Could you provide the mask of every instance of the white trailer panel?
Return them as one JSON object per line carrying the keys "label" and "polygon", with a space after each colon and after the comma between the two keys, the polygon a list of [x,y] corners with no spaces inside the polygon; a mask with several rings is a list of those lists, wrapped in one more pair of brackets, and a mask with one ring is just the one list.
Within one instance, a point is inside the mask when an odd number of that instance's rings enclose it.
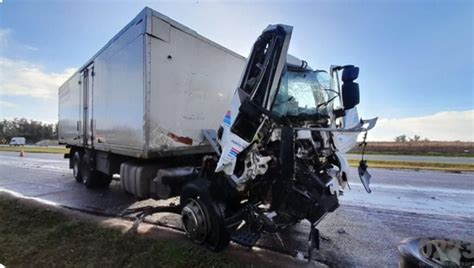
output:
{"label": "white trailer panel", "polygon": [[120,154],[143,158],[208,150],[209,146],[202,146],[202,129],[214,129],[219,126],[238,81],[245,63],[245,58],[199,35],[188,28],[149,8],[146,8],[134,19],[60,88],[59,113],[59,139],[61,143],[83,146]]}
{"label": "white trailer panel", "polygon": [[[196,145],[202,142],[201,129],[216,129],[222,120],[245,63],[242,57],[238,57],[221,48],[173,27],[169,27],[169,42],[150,36],[146,37],[149,45],[150,59],[147,66],[150,78],[149,105],[149,135],[148,150],[155,151],[173,150],[177,147],[187,146],[186,143]],[[153,16],[152,21],[161,20]],[[153,26],[159,24],[154,22]]]}
{"label": "white trailer panel", "polygon": [[80,79],[79,73],[75,73],[72,77],[67,80],[59,89],[58,94],[59,107],[58,108],[59,113],[58,130],[59,135],[58,136],[60,142],[75,145],[82,145],[80,138],[80,128],[82,104],[82,92],[80,84],[79,85]]}

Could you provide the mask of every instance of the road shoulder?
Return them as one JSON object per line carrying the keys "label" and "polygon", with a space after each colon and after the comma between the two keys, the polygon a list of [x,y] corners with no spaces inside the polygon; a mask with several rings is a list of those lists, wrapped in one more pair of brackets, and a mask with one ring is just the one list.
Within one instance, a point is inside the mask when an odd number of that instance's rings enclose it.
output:
{"label": "road shoulder", "polygon": [[181,233],[152,225],[144,223],[139,226],[136,235],[128,232],[134,223],[127,220],[86,214],[56,206],[41,203],[35,200],[22,199],[6,193],[0,193],[0,241],[0,263],[9,266],[27,265],[32,266],[59,265],[104,266],[153,266],[194,267],[225,266],[294,267],[327,267],[315,262],[308,264],[290,257],[265,250],[249,250],[238,246],[232,245],[222,253],[213,253],[188,241]]}

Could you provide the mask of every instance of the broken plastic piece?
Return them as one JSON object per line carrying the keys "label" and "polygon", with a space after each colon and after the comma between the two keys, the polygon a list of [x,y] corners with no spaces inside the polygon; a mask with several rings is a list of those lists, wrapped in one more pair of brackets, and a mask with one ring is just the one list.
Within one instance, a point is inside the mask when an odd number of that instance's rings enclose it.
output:
{"label": "broken plastic piece", "polygon": [[367,169],[368,167],[365,160],[361,160],[359,163],[358,172],[359,176],[364,187],[367,192],[367,193],[371,193],[371,190],[369,185],[371,176],[368,172]]}

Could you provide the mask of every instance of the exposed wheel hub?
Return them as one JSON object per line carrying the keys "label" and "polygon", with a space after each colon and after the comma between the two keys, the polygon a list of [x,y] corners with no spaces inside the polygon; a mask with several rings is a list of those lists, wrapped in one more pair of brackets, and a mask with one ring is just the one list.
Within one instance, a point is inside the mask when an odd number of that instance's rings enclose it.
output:
{"label": "exposed wheel hub", "polygon": [[183,208],[181,213],[183,226],[187,236],[195,242],[198,243],[204,243],[207,237],[208,229],[205,211],[199,201],[193,199],[189,199],[189,201]]}

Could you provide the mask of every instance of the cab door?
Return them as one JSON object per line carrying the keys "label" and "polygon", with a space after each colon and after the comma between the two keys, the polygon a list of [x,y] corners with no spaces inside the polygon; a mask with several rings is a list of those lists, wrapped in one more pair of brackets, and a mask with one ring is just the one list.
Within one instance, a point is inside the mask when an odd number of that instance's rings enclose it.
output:
{"label": "cab door", "polygon": [[221,155],[216,168],[216,172],[222,171],[229,175],[233,173],[235,166],[237,156],[248,147],[264,122],[262,114],[269,113],[277,94],[281,78],[286,68],[286,59],[292,31],[292,27],[284,25],[269,25],[259,37],[253,46],[252,50],[237,89],[234,94],[230,108],[226,113],[220,130],[218,136],[221,147]]}
{"label": "cab door", "polygon": [[[258,114],[255,110],[261,110],[270,112],[272,106],[278,91],[280,81],[286,66],[286,59],[292,31],[292,27],[284,25],[270,25],[257,40],[253,47],[238,89],[238,95],[241,106],[234,122],[232,125],[231,131],[248,142],[252,140],[261,124]],[[251,106],[256,106],[256,109],[252,108]]]}

